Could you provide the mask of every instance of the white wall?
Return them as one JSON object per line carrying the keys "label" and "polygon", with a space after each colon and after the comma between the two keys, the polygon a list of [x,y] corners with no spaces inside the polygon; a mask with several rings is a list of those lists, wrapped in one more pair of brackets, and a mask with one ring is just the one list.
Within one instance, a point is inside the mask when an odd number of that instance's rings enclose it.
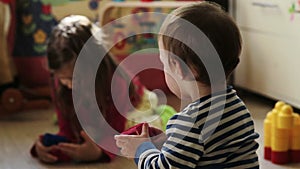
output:
{"label": "white wall", "polygon": [[291,20],[291,15],[288,10],[292,6],[292,2],[296,2],[296,9],[300,9],[299,4],[297,4],[297,0],[235,0],[235,16],[243,37],[244,46],[241,58],[241,62],[235,73],[235,84],[238,86],[272,98],[276,100],[282,100],[300,109],[300,35],[300,13],[295,14],[293,20]]}

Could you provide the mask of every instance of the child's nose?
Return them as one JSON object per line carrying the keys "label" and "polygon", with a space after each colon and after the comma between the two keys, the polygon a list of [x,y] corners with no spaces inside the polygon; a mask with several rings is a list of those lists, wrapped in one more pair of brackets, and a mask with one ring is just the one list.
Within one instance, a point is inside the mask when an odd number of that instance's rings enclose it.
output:
{"label": "child's nose", "polygon": [[67,87],[70,89],[72,89],[72,81],[71,81],[67,83]]}
{"label": "child's nose", "polygon": [[67,88],[72,89],[72,80],[66,80],[65,83],[66,87],[69,87]]}
{"label": "child's nose", "polygon": [[61,80],[62,85],[66,86],[67,88],[72,89],[72,81],[70,80]]}

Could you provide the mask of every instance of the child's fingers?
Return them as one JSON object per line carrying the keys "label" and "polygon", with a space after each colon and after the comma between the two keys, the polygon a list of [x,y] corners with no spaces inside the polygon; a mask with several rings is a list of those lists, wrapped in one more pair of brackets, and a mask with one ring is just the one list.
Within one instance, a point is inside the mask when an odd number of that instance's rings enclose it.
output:
{"label": "child's fingers", "polygon": [[78,144],[68,143],[59,143],[58,146],[60,148],[72,149],[76,149],[80,146]]}
{"label": "child's fingers", "polygon": [[48,152],[52,150],[57,149],[57,146],[55,145],[47,147],[43,145],[41,141],[37,141],[36,143],[36,147],[41,151],[46,152]]}
{"label": "child's fingers", "polygon": [[122,155],[127,156],[128,156],[127,153],[126,149],[121,149],[120,152]]}
{"label": "child's fingers", "polygon": [[122,140],[116,140],[116,143],[117,147],[121,148],[122,147],[124,146],[129,142],[125,140],[126,141]]}
{"label": "child's fingers", "polygon": [[41,160],[47,163],[53,163],[57,161],[59,159],[57,157],[49,153],[48,153],[44,154],[44,155]]}
{"label": "child's fingers", "polygon": [[76,154],[78,149],[73,147],[67,146],[60,146],[60,151],[61,151],[67,155],[71,157],[74,157]]}
{"label": "child's fingers", "polygon": [[142,131],[141,136],[149,137],[149,127],[148,123],[144,123],[142,127]]}
{"label": "child's fingers", "polygon": [[36,143],[36,147],[41,150],[44,151],[46,151],[46,147],[41,143],[42,142],[38,140]]}
{"label": "child's fingers", "polygon": [[131,135],[116,135],[114,136],[115,140],[123,140],[123,141],[127,140],[131,137],[133,136]]}
{"label": "child's fingers", "polygon": [[129,142],[128,141],[127,137],[123,137],[123,135],[115,135],[114,138],[115,138],[117,147],[121,148],[122,147],[126,144],[125,143]]}
{"label": "child's fingers", "polygon": [[80,145],[69,143],[60,143],[59,146],[59,150],[60,150],[69,156],[73,157],[75,154],[76,156],[76,154],[78,150]]}
{"label": "child's fingers", "polygon": [[145,138],[145,136],[141,137],[143,135],[115,135],[115,140],[121,140],[129,142],[134,140],[135,139],[141,139]]}

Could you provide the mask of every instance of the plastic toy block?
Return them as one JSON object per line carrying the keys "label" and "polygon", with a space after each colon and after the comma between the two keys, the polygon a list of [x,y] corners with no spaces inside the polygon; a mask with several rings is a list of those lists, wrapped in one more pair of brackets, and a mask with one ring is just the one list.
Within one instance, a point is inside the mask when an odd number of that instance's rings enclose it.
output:
{"label": "plastic toy block", "polygon": [[276,164],[285,164],[291,162],[300,162],[300,116],[293,112],[293,108],[289,105],[279,100],[275,105],[273,109],[267,115],[264,121],[264,158],[271,161]]}
{"label": "plastic toy block", "polygon": [[288,150],[287,152],[280,152],[272,151],[271,158],[271,159],[274,164],[285,164],[290,162],[289,159],[289,154]]}
{"label": "plastic toy block", "polygon": [[265,144],[264,151],[264,158],[268,160],[271,160],[271,135],[272,119],[272,112],[269,112],[267,115],[266,119],[264,121],[264,146]]}
{"label": "plastic toy block", "polygon": [[300,162],[300,118],[299,114],[294,113],[293,115],[294,119],[294,126],[292,130],[291,139],[291,144],[290,149],[291,149],[290,153],[291,158],[291,162],[295,162],[296,163]]}
{"label": "plastic toy block", "polygon": [[278,120],[277,125],[278,123],[278,128],[283,129],[292,129],[293,127],[293,111],[292,107],[288,105],[284,105],[278,115]]}

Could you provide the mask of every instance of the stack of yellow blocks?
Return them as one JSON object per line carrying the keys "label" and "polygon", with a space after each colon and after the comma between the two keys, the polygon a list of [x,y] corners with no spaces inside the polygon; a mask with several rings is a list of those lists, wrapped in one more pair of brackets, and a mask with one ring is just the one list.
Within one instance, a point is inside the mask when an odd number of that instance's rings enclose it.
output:
{"label": "stack of yellow blocks", "polygon": [[271,161],[276,164],[280,164],[293,163],[300,162],[300,118],[299,114],[293,112],[293,108],[289,105],[281,101],[276,103],[274,108],[267,115],[264,121],[264,158]]}

